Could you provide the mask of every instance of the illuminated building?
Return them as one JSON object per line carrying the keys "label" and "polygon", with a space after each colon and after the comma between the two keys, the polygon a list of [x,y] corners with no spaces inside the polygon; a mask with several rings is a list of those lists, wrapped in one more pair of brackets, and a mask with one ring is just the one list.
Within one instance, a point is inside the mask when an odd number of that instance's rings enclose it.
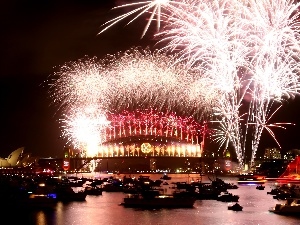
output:
{"label": "illuminated building", "polygon": [[23,148],[19,148],[12,152],[8,157],[4,159],[5,158],[0,158],[0,167],[13,167],[17,166],[17,165],[19,162],[21,158],[24,148],[22,147]]}
{"label": "illuminated building", "polygon": [[281,156],[280,149],[274,148],[268,148],[266,149],[265,150],[264,159],[281,159]]}
{"label": "illuminated building", "polygon": [[292,160],[296,158],[298,156],[300,156],[300,150],[298,149],[294,149],[287,151],[284,155],[284,159]]}

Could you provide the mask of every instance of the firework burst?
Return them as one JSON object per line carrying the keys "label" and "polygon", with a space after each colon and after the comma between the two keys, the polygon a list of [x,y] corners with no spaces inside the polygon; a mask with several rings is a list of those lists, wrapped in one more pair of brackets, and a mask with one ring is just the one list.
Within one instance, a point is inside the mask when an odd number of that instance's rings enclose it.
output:
{"label": "firework burst", "polygon": [[267,131],[271,136],[280,148],[282,148],[281,147],[274,133],[271,128],[277,128],[286,129],[285,125],[296,125],[292,123],[269,123],[272,118],[277,111],[282,107],[281,105],[275,109],[273,113],[270,116],[271,110],[271,105],[266,105],[268,106],[266,110],[260,110],[259,113],[254,114],[254,115],[258,115],[260,116],[254,119],[255,122],[253,123],[250,122],[249,124],[252,124],[254,127],[253,131],[252,148],[251,163],[254,163],[255,158],[260,138],[262,134],[263,130],[267,130]]}
{"label": "firework burst", "polygon": [[[290,99],[299,93],[299,72],[300,28],[298,20],[299,16],[298,8],[300,3],[294,4],[293,0],[250,0],[246,1],[236,0],[173,0],[148,0],[118,6],[113,9],[127,8],[131,10],[105,23],[101,33],[120,21],[130,18],[129,23],[146,14],[150,15],[142,35],[142,38],[149,28],[151,23],[155,21],[158,32],[156,36],[160,44],[165,44],[162,48],[152,53],[148,50],[132,49],[128,51],[110,56],[98,61],[91,59],[80,61],[63,66],[58,74],[58,78],[52,86],[52,96],[60,105],[63,110],[68,109],[71,113],[70,117],[75,118],[74,108],[84,108],[93,106],[105,113],[113,111],[154,108],[160,111],[170,112],[175,111],[182,114],[191,115],[198,120],[205,115],[219,115],[216,121],[220,126],[215,137],[215,141],[226,147],[231,143],[234,147],[238,160],[242,166],[246,152],[245,148],[249,129],[255,127],[252,136],[252,162],[255,157],[262,130],[266,129],[274,137],[270,129],[281,124],[277,123],[267,125],[271,114],[271,106],[274,101],[281,103],[282,99]],[[165,26],[160,26],[163,21]]]}
{"label": "firework burst", "polygon": [[73,112],[68,112],[68,114],[63,117],[60,121],[61,122],[64,135],[67,139],[67,144],[70,144],[74,146],[74,148],[81,149],[83,155],[91,156],[95,156],[98,152],[99,144],[103,143],[106,139],[105,132],[110,123],[106,118],[106,115],[104,114],[98,109],[93,106],[89,107],[85,106],[77,110],[75,108]]}
{"label": "firework burst", "polygon": [[[142,110],[153,108],[162,112],[178,112],[179,115],[190,115],[196,118],[200,121],[206,106],[198,104],[196,109],[192,104],[189,89],[190,83],[194,83],[195,75],[192,73],[188,73],[184,66],[175,62],[175,57],[156,51],[152,53],[149,49],[133,48],[127,51],[118,53],[114,55],[108,55],[101,60],[85,58],[74,62],[67,63],[61,67],[61,70],[54,74],[55,79],[51,86],[50,91],[51,95],[59,105],[61,110],[67,115],[62,121],[62,127],[64,131],[64,136],[77,146],[90,146],[89,142],[100,145],[105,138],[101,133],[102,129],[110,123],[103,122],[103,116],[107,117],[110,112],[118,113],[124,110],[136,111],[137,109]],[[85,136],[80,139],[79,130],[84,132]],[[89,128],[91,133],[83,131]],[[86,120],[86,125],[82,126],[84,120]]]}
{"label": "firework burst", "polygon": [[156,21],[157,30],[159,30],[161,26],[161,23],[163,20],[168,18],[168,13],[172,13],[176,12],[178,13],[180,5],[185,5],[182,1],[166,0],[146,0],[148,1],[143,1],[126,4],[118,6],[113,8],[114,10],[122,8],[135,8],[130,11],[110,20],[102,25],[106,27],[98,33],[100,34],[108,29],[117,23],[129,17],[134,17],[128,23],[127,25],[131,23],[135,20],[140,17],[144,14],[151,14],[141,36],[143,38],[150,26],[152,22]]}

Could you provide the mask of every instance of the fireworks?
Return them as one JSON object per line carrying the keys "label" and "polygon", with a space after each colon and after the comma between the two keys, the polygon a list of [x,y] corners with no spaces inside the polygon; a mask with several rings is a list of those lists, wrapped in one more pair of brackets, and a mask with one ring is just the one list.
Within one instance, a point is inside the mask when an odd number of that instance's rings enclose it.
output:
{"label": "fireworks", "polygon": [[251,69],[253,76],[253,83],[250,90],[252,97],[249,109],[249,120],[255,128],[253,132],[251,163],[253,163],[255,158],[258,145],[262,131],[266,129],[274,139],[279,146],[274,134],[269,127],[279,127],[278,124],[266,125],[271,117],[278,109],[277,107],[273,113],[271,111],[274,100],[280,103],[284,99],[288,99],[299,93],[299,40],[299,24],[297,21],[299,14],[297,10],[299,3],[294,5],[292,1],[264,0],[259,4],[254,1],[250,1],[250,13],[253,23],[252,27],[254,31],[255,39],[251,38],[254,46],[251,57]]}
{"label": "fireworks", "polygon": [[[274,115],[281,107],[280,105],[279,107],[277,107],[271,115],[269,115],[271,107],[268,107],[268,111],[264,110],[261,110],[261,114],[259,118],[255,118],[257,119],[254,121],[258,121],[254,123],[253,124],[255,128],[253,134],[255,138],[253,138],[252,143],[252,145],[255,150],[252,155],[251,161],[254,161],[255,157],[255,154],[259,143],[258,139],[259,140],[263,130],[266,129],[273,138],[279,147],[281,147],[275,136],[274,132],[270,129],[273,128],[273,127],[285,129],[285,125],[295,125],[291,123],[269,123],[269,122]],[[266,115],[264,114],[267,113]]]}
{"label": "fireworks", "polygon": [[148,0],[118,6],[113,9],[127,8],[129,11],[107,22],[100,34],[120,21],[130,18],[129,23],[150,14],[142,36],[147,32],[152,22],[156,22],[157,32],[155,36],[163,47],[153,52],[136,48],[98,60],[86,59],[68,64],[62,67],[52,88],[51,94],[65,112],[74,119],[79,111],[83,112],[88,106],[99,110],[105,115],[111,111],[118,112],[125,110],[145,110],[151,108],[164,112],[176,112],[180,115],[188,115],[199,121],[204,117],[214,118],[211,122],[218,123],[219,127],[213,136],[215,141],[226,148],[231,144],[235,151],[240,164],[243,164],[249,135],[252,130],[251,151],[251,162],[254,161],[262,131],[267,130],[276,141],[275,135],[270,127],[278,127],[279,123],[268,123],[277,109],[272,113],[274,101],[280,104],[283,99],[290,99],[299,93],[299,42],[299,9],[300,3],[294,4],[292,0],[250,0],[246,1],[238,0]]}
{"label": "fireworks", "polygon": [[134,9],[117,17],[110,20],[104,24],[102,25],[106,27],[99,33],[99,34],[103,32],[111,27],[117,23],[131,16],[133,16],[133,20],[132,18],[128,23],[128,24],[132,22],[143,15],[144,14],[150,14],[150,16],[146,25],[143,32],[141,37],[144,37],[149,28],[151,23],[156,20],[157,30],[159,30],[160,29],[163,18],[167,19],[167,14],[175,11],[176,12],[178,11],[178,7],[185,4],[180,1],[164,0],[146,0],[148,1],[143,1],[132,3],[126,4],[113,8],[114,10],[127,7],[134,8]]}
{"label": "fireworks", "polygon": [[107,116],[111,126],[107,128],[106,134],[107,140],[114,140],[118,138],[134,136],[143,136],[166,137],[177,139],[184,142],[189,142],[193,144],[199,144],[199,137],[202,132],[202,126],[198,123],[191,117],[180,117],[173,113],[159,113],[152,110],[146,110],[142,111],[136,111],[134,112],[124,111],[120,114],[108,114]]}
{"label": "fireworks", "polygon": [[[75,62],[65,63],[53,77],[54,82],[51,85],[50,92],[62,111],[66,115],[61,121],[64,132],[64,136],[77,147],[86,148],[82,146],[100,145],[107,139],[108,135],[104,134],[107,126],[111,125],[108,121],[114,121],[116,120],[108,117],[111,112],[119,113],[125,110],[133,111],[140,110],[144,110],[152,108],[160,112],[176,112],[180,115],[187,115],[192,116],[200,121],[205,111],[209,109],[210,105],[200,105],[197,101],[197,107],[194,106],[195,98],[189,90],[190,84],[195,82],[195,74],[191,71],[186,70],[184,65],[176,63],[174,57],[158,51],[152,52],[148,49],[133,48],[125,52],[120,52],[114,55],[108,55],[100,60],[93,58],[91,59],[86,57]],[[176,135],[172,131],[170,135]],[[190,127],[182,128],[180,129],[186,129]],[[108,120],[104,120],[104,116]]]}
{"label": "fireworks", "polygon": [[[255,126],[252,143],[252,164],[255,157],[262,129],[267,129],[276,142],[275,136],[268,127],[263,125],[267,123],[266,116],[273,101],[280,101],[284,98],[287,99],[299,93],[299,24],[296,19],[300,16],[297,10],[299,4],[294,5],[292,1],[266,0],[245,2],[239,1],[194,1],[187,9],[188,13],[181,17],[171,15],[169,19],[170,23],[166,25],[164,30],[157,35],[162,43],[166,43],[163,48],[178,53],[179,57],[178,61],[185,60],[190,67],[198,68],[201,74],[209,78],[216,92],[220,95],[218,102],[214,102],[216,111],[221,117],[219,130],[216,134],[216,141],[227,147],[229,140],[234,147],[238,159],[241,165],[245,155],[246,138],[249,126]],[[250,96],[249,113],[245,115],[241,110],[249,101],[244,101]],[[240,120],[248,115],[248,119]]]}
{"label": "fireworks", "polygon": [[82,106],[79,110],[68,114],[70,115],[64,117],[66,118],[61,119],[62,127],[66,135],[64,136],[68,138],[68,143],[71,143],[75,148],[84,150],[83,154],[90,156],[95,156],[98,152],[99,148],[99,144],[106,140],[105,132],[106,128],[110,125],[110,121],[107,120],[105,115],[101,113],[101,110],[90,107],[84,108]]}

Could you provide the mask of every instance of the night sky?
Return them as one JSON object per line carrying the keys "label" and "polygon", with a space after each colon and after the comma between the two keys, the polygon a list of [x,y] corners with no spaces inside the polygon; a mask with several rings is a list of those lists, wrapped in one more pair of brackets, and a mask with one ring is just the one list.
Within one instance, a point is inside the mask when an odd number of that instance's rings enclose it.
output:
{"label": "night sky", "polygon": [[[154,46],[155,40],[151,40],[153,36],[150,31],[144,39],[140,38],[146,21],[138,20],[128,26],[124,27],[124,23],[120,23],[102,34],[97,35],[101,29],[100,25],[119,14],[121,11],[110,11],[113,6],[129,1],[99,0],[44,0],[40,1],[32,0],[1,0],[0,5],[0,24],[1,28],[0,43],[1,47],[0,74],[0,99],[1,109],[0,114],[1,118],[0,135],[0,157],[6,157],[12,151],[19,147],[25,147],[25,153],[31,153],[35,156],[50,157],[61,157],[65,141],[60,138],[61,132],[57,120],[56,107],[52,105],[46,88],[43,84],[51,74],[58,70],[59,66],[67,62],[76,60],[86,56],[102,58],[105,54],[113,54],[119,51],[123,51],[134,46]],[[300,148],[300,97],[285,103],[274,119],[274,122],[296,122],[298,126],[287,126],[287,130],[274,129],[275,134],[279,141],[284,151],[294,148]],[[265,147],[278,147],[265,131],[259,149],[260,153]]]}

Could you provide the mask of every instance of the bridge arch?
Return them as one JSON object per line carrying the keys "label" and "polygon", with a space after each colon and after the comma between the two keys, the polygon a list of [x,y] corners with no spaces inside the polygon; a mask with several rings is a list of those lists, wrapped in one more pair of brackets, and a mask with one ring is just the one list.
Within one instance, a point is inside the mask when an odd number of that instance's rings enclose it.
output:
{"label": "bridge arch", "polygon": [[124,111],[120,113],[111,113],[107,115],[107,119],[110,123],[105,129],[103,134],[103,143],[99,146],[95,157],[132,157],[143,156],[161,157],[165,156],[172,157],[201,157],[201,140],[203,132],[203,126],[191,117],[185,117],[176,115],[176,113],[169,113],[157,112],[151,109],[149,110],[144,110],[131,112],[129,111]]}

